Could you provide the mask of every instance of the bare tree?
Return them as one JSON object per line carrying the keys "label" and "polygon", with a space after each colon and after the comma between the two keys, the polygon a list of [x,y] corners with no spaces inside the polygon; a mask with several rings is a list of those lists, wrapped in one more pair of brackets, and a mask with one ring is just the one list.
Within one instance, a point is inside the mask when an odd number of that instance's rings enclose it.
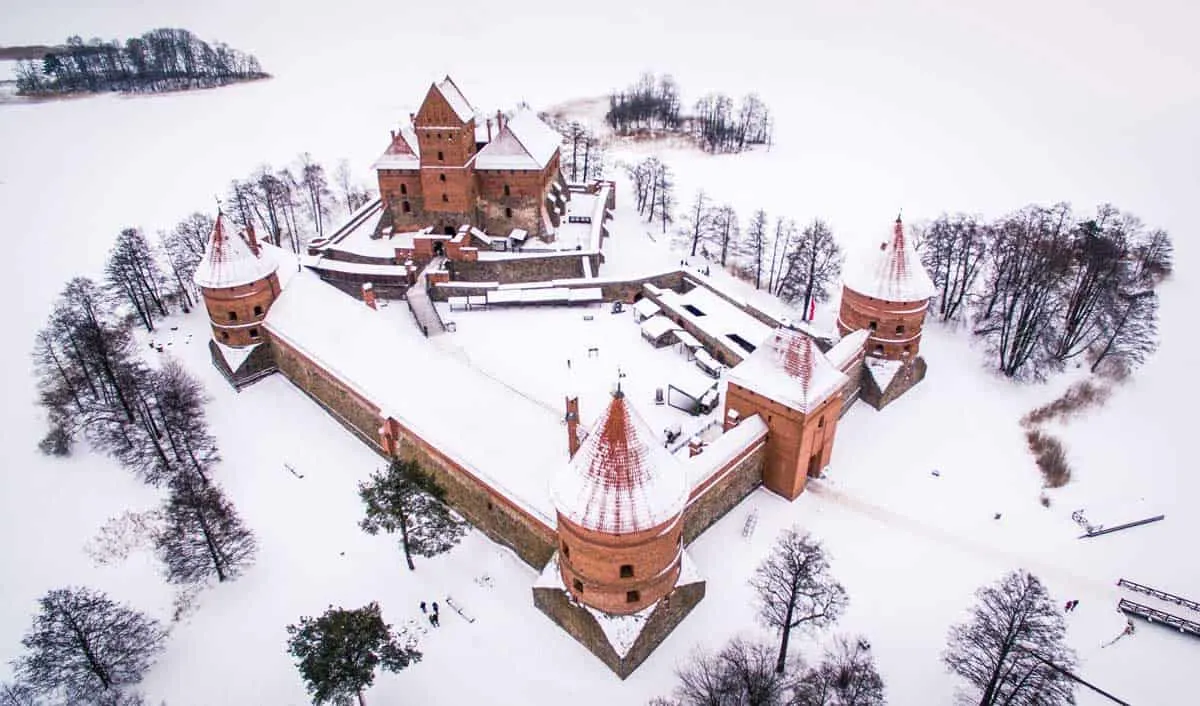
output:
{"label": "bare tree", "polygon": [[702,241],[706,241],[711,237],[713,228],[714,214],[709,204],[707,194],[701,189],[696,195],[685,217],[683,233],[689,243],[691,256],[695,256],[699,245]]}
{"label": "bare tree", "polygon": [[163,294],[163,276],[155,260],[153,251],[139,230],[130,228],[122,231],[110,251],[105,269],[107,290],[115,297],[129,304],[148,331],[153,331],[155,317],[169,314]]}
{"label": "bare tree", "polygon": [[177,473],[191,473],[202,483],[207,483],[210,470],[220,459],[216,441],[208,429],[204,407],[206,400],[202,384],[174,359],[168,359],[148,378],[153,408],[165,445],[170,448],[173,461],[172,470]]}
{"label": "bare tree", "polygon": [[831,576],[828,560],[822,544],[810,535],[791,528],[784,532],[768,557],[757,569],[751,583],[757,594],[759,615],[763,623],[782,633],[776,668],[777,672],[782,673],[786,667],[788,643],[792,630],[799,627],[820,628],[831,624],[839,618],[848,601],[844,587]]}
{"label": "bare tree", "polygon": [[1096,217],[1079,223],[1072,231],[1070,251],[1071,264],[1064,280],[1062,312],[1050,354],[1061,363],[1084,353],[1104,336],[1104,303],[1121,287],[1126,269],[1125,264],[1128,256],[1127,219],[1109,204],[1099,207]]}
{"label": "bare tree", "polygon": [[837,636],[819,664],[804,671],[797,685],[794,697],[790,706],[882,706],[886,703],[884,695],[884,683],[878,672],[868,643],[861,636],[850,639],[844,636]]}
{"label": "bare tree", "polygon": [[1121,377],[1135,366],[1144,362],[1145,358],[1157,348],[1157,296],[1151,289],[1133,293],[1117,292],[1105,302],[1103,312],[1103,332],[1096,342],[1092,356],[1091,372],[1097,372],[1107,366],[1112,368]]}
{"label": "bare tree", "polygon": [[1064,618],[1040,581],[1030,573],[1022,571],[1009,573],[996,584],[979,589],[976,594],[978,600],[967,622],[952,627],[943,660],[951,671],[967,680],[979,699],[980,706],[1002,704],[1050,706],[1074,703],[1074,683],[1059,671],[1072,669],[1075,663],[1074,653],[1065,645]]}
{"label": "bare tree", "polygon": [[795,222],[778,217],[776,221],[772,242],[770,267],[768,275],[768,291],[777,295],[779,286],[782,265],[787,261],[792,247],[792,241],[796,233]]}
{"label": "bare tree", "polygon": [[328,201],[330,194],[324,169],[320,164],[313,161],[311,155],[304,152],[300,157],[300,183],[306,198],[309,216],[318,236],[324,236],[324,219],[328,214]]}
{"label": "bare tree", "polygon": [[767,213],[761,209],[756,211],[747,229],[746,248],[752,260],[752,270],[754,274],[755,289],[762,289],[762,279],[767,237]]}
{"label": "bare tree", "polygon": [[736,637],[718,653],[694,652],[689,663],[678,670],[679,685],[675,689],[674,700],[659,699],[659,703],[676,706],[782,706],[788,702],[787,695],[793,684],[792,669],[785,673],[776,672],[776,659],[770,646]]}
{"label": "bare tree", "polygon": [[1070,208],[1065,203],[1051,208],[1032,206],[1006,218],[999,224],[992,246],[989,271],[975,317],[975,334],[983,337],[996,359],[998,368],[1005,376],[1043,378],[1054,362],[1050,352],[1050,345],[1056,334],[1055,325],[1062,302],[1061,291],[1063,279],[1070,265],[1069,235],[1071,227]]}
{"label": "bare tree", "polygon": [[335,179],[342,196],[343,202],[346,206],[348,211],[352,213],[365,204],[370,200],[367,190],[360,186],[353,178],[353,173],[347,160],[341,160],[335,173]]}
{"label": "bare tree", "polygon": [[719,250],[719,263],[726,268],[729,256],[738,246],[740,229],[737,214],[731,205],[727,204],[715,209],[712,213],[712,239]]}
{"label": "bare tree", "polygon": [[831,231],[825,223],[818,219],[804,228],[798,240],[787,255],[787,265],[777,287],[777,294],[790,301],[803,303],[803,319],[809,320],[815,299],[829,296],[830,290],[839,278],[844,257],[834,239]]}
{"label": "bare tree", "polygon": [[201,584],[214,576],[220,583],[235,578],[253,562],[258,547],[253,535],[243,523],[234,508],[215,484],[201,484],[197,479],[182,475],[174,480],[170,496],[163,513],[163,526],[155,541],[157,551],[165,566],[168,580],[176,584]]}
{"label": "bare tree", "polygon": [[456,516],[444,502],[445,493],[415,461],[393,459],[386,473],[373,473],[369,483],[359,483],[359,494],[365,505],[366,517],[359,523],[363,530],[373,535],[381,530],[388,533],[400,532],[401,542],[409,570],[415,570],[412,556],[432,557],[453,548],[466,533],[467,524]]}
{"label": "bare tree", "polygon": [[1147,232],[1138,227],[1132,250],[1136,265],[1134,278],[1144,286],[1154,286],[1173,272],[1173,245],[1166,231],[1159,229]]}
{"label": "bare tree", "polygon": [[967,298],[974,292],[979,275],[983,271],[988,253],[992,230],[991,226],[980,223],[976,217],[963,214],[952,216],[941,216],[926,227],[913,229],[914,236],[919,236],[922,242],[919,250],[922,261],[938,291],[938,315],[944,321],[956,320],[962,312]]}
{"label": "bare tree", "polygon": [[657,180],[658,173],[661,168],[661,162],[652,156],[634,165],[626,167],[627,174],[633,183],[635,201],[639,215],[642,215],[654,200],[652,193]]}
{"label": "bare tree", "polygon": [[9,683],[0,682],[0,706],[40,706],[41,702],[32,688],[25,684],[19,682]]}
{"label": "bare tree", "polygon": [[84,588],[67,588],[49,591],[39,602],[40,611],[22,641],[27,653],[17,658],[14,665],[18,680],[36,693],[46,696],[64,698],[70,703],[90,703],[106,693],[121,692],[125,687],[138,683],[163,645],[167,633],[158,622],[110,599],[103,593]]}

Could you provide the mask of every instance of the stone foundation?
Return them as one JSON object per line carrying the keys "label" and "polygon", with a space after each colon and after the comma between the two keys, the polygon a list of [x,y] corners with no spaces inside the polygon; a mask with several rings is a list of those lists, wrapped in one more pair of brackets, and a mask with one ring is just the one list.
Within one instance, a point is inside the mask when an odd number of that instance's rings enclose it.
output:
{"label": "stone foundation", "polygon": [[614,649],[594,615],[574,600],[564,588],[535,586],[532,590],[535,605],[552,620],[602,661],[623,680],[631,675],[705,596],[706,582],[698,581],[677,587],[654,607],[634,644],[623,657]]}

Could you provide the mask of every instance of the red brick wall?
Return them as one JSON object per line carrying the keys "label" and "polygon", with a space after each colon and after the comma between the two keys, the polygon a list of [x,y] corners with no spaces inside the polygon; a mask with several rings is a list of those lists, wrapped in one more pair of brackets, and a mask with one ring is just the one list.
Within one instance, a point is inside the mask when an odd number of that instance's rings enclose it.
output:
{"label": "red brick wall", "polygon": [[420,170],[421,190],[424,196],[424,208],[427,213],[471,213],[475,208],[474,172],[469,168],[450,168],[444,169],[433,167]]}
{"label": "red brick wall", "polygon": [[725,397],[725,416],[732,408],[742,419],[758,413],[768,425],[767,447],[763,467],[763,482],[770,490],[790,500],[802,493],[805,487],[812,457],[818,457],[814,472],[818,472],[830,461],[841,404],[841,392],[836,393],[806,415],[730,382]]}
{"label": "red brick wall", "polygon": [[864,295],[844,286],[838,321],[839,332],[843,335],[855,330],[871,328],[871,324],[875,323],[875,330],[871,332],[866,348],[867,355],[889,359],[900,359],[913,358],[918,355],[921,336],[928,303],[924,302],[912,302],[904,303],[888,302]]}
{"label": "red brick wall", "polygon": [[[280,287],[276,273],[271,273],[268,277],[246,285],[220,289],[200,288],[210,320],[214,340],[230,346],[246,346],[264,341],[266,336],[262,323],[269,308],[279,293]],[[235,314],[236,320],[230,320],[230,313]],[[255,306],[261,310],[255,314]]]}
{"label": "red brick wall", "polygon": [[[398,226],[403,230],[418,230],[424,208],[424,198],[422,192],[419,170],[394,170],[380,169],[377,174],[380,196],[393,215],[393,226]],[[405,213],[402,206],[406,201],[409,205],[409,212]]]}
{"label": "red brick wall", "polygon": [[[679,574],[683,522],[675,520],[641,532],[618,536],[586,530],[560,515],[558,516],[559,564],[564,583],[575,597],[588,605],[612,614],[629,614],[640,610],[653,603],[671,591]],[[620,571],[622,565],[633,566],[633,577],[621,578]],[[638,599],[632,602],[628,600],[630,591],[637,591]],[[577,589],[576,580],[583,585],[582,593]]]}

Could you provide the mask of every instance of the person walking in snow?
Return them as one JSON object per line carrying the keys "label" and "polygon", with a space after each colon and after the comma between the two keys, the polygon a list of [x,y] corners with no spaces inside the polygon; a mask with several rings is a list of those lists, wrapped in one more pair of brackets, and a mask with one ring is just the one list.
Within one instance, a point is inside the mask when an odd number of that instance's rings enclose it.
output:
{"label": "person walking in snow", "polygon": [[420,608],[423,614],[427,612],[427,608],[426,604],[423,600],[421,603],[420,601]]}

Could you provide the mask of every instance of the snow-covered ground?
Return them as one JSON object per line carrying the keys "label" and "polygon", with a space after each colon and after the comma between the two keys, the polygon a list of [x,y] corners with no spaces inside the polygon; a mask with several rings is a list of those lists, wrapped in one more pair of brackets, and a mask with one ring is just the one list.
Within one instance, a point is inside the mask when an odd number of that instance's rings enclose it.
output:
{"label": "snow-covered ground", "polygon": [[[729,23],[694,3],[555,5],[477,3],[422,21],[427,37],[405,28],[391,3],[355,0],[283,14],[271,3],[118,3],[25,6],[5,12],[0,44],[55,42],[69,35],[129,36],[158,25],[182,26],[257,54],[274,80],[176,96],[112,97],[0,106],[0,209],[5,215],[7,274],[0,282],[7,318],[0,419],[8,437],[0,462],[0,664],[15,656],[38,597],[51,587],[86,583],[162,617],[170,613],[170,595],[148,555],[104,569],[92,566],[82,548],[108,516],[154,504],[156,496],[106,459],[84,453],[66,461],[41,458],[34,445],[42,433],[27,351],[57,292],[69,275],[97,272],[121,227],[167,228],[262,162],[278,164],[305,150],[330,164],[345,156],[363,172],[432,82],[448,72],[482,111],[524,99],[536,107],[604,93],[649,69],[674,73],[691,101],[704,91],[759,92],[775,114],[776,142],[770,151],[720,158],[666,149],[684,205],[699,186],[746,217],[754,207],[803,220],[824,216],[849,251],[874,245],[900,207],[912,220],[956,209],[994,214],[1033,201],[1071,200],[1081,209],[1108,200],[1173,233],[1179,274],[1162,288],[1161,350],[1101,408],[1059,427],[1075,475],[1045,509],[1038,503],[1039,479],[1016,420],[1069,384],[1017,387],[989,375],[965,335],[931,326],[921,347],[931,366],[927,381],[881,414],[860,406],[842,421],[829,478],[791,505],[760,490],[690,547],[708,583],[707,598],[630,679],[622,682],[531,606],[529,589],[537,573],[475,532],[454,552],[406,571],[392,540],[362,534],[354,484],[382,462],[279,376],[234,394],[208,364],[201,318],[182,319],[170,345],[204,381],[213,398],[209,413],[225,459],[218,476],[262,543],[259,563],[236,582],[202,593],[199,611],[178,628],[144,687],[173,705],[305,703],[304,689],[284,649],[286,624],[333,604],[356,606],[376,599],[397,626],[418,617],[417,602],[451,595],[477,618],[473,624],[451,619],[421,638],[426,660],[398,675],[382,675],[367,697],[374,703],[640,703],[671,688],[674,668],[695,646],[716,647],[737,632],[757,634],[746,580],[781,528],[798,522],[824,539],[852,603],[839,629],[862,631],[871,639],[893,703],[950,703],[956,684],[938,662],[948,626],[961,618],[975,588],[1020,565],[1039,573],[1059,598],[1082,600],[1068,622],[1084,675],[1131,703],[1188,704],[1199,643],[1150,624],[1109,649],[1098,646],[1120,630],[1113,585],[1120,575],[1193,598],[1200,596],[1200,568],[1187,552],[1200,524],[1193,509],[1200,485],[1186,452],[1197,385],[1190,305],[1200,294],[1195,278],[1200,107],[1195,5],[1164,1],[1103,8],[1091,2],[972,4],[753,3]],[[569,25],[595,33],[599,46],[555,56],[515,49],[524,38]],[[612,235],[621,271],[675,260],[635,228]],[[1120,534],[1080,542],[1069,512],[1081,508],[1102,524],[1165,512],[1165,522]],[[749,542],[740,534],[748,512],[760,515]],[[639,144],[628,157],[661,149]],[[1080,704],[1104,703],[1081,690]]]}

